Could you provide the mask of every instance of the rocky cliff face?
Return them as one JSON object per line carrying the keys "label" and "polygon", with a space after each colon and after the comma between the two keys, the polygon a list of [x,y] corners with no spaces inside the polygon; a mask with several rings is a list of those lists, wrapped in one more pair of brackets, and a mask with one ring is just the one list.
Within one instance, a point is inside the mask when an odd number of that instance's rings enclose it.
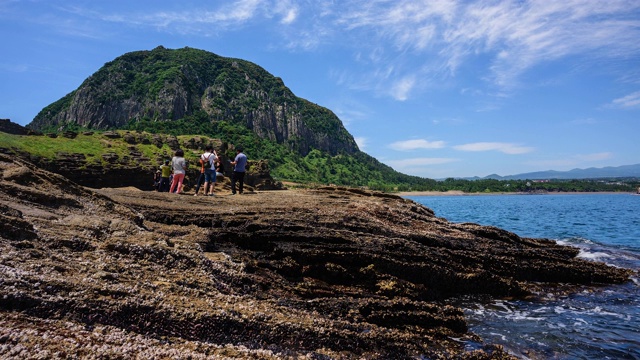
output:
{"label": "rocky cliff face", "polygon": [[331,111],[296,97],[281,81],[256,65],[242,60],[225,58],[200,50],[187,48],[174,50],[159,47],[151,51],[143,51],[126,54],[108,63],[84,82],[78,89],[42,110],[28,127],[35,129],[64,129],[72,125],[101,130],[119,128],[131,121],[146,119],[156,122],[172,121],[204,113],[211,122],[226,121],[244,125],[261,137],[283,144],[303,155],[307,154],[313,148],[325,151],[333,155],[340,153],[352,154],[358,150],[356,143],[337,117]]}
{"label": "rocky cliff face", "polygon": [[23,127],[18,124],[11,122],[10,119],[0,119],[0,132],[4,132],[9,134],[20,135],[41,135],[41,133],[35,132],[33,130]]}
{"label": "rocky cliff face", "polygon": [[[627,282],[631,271],[577,258],[578,250],[548,240],[523,238],[503,230],[471,224],[453,224],[435,216],[428,208],[395,196],[334,187],[303,191],[260,192],[253,195],[198,197],[124,189],[90,190],[18,159],[0,154],[0,357],[8,359],[39,358],[152,358],[203,359],[207,358],[296,359],[405,359],[418,358],[501,359],[512,358],[498,347],[486,344],[468,331],[462,310],[439,302],[450,297],[478,294],[527,298],[560,282],[577,286]],[[474,343],[482,350],[466,351],[464,343]]]}

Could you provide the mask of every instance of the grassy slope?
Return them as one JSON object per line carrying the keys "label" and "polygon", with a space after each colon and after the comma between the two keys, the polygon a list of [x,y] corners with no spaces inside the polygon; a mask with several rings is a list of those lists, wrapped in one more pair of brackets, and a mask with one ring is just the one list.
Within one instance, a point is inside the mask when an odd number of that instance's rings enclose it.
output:
{"label": "grassy slope", "polygon": [[[344,155],[330,156],[325,153],[315,150],[302,157],[285,149],[280,145],[259,139],[250,133],[230,134],[232,138],[249,145],[247,152],[252,160],[268,159],[274,179],[282,181],[291,181],[303,184],[331,184],[351,186],[367,186],[372,189],[386,191],[441,191],[456,190],[472,193],[547,191],[577,192],[584,191],[612,191],[632,192],[640,186],[638,179],[630,179],[606,181],[602,179],[594,180],[560,180],[547,183],[536,183],[525,180],[476,180],[448,179],[444,181],[438,181],[405,175],[397,172],[364,153],[360,152],[353,155]],[[91,135],[78,134],[76,138],[13,135],[0,132],[0,147],[21,153],[27,153],[34,157],[49,160],[56,160],[59,154],[83,154],[88,165],[108,165],[102,155],[116,154],[121,161],[129,157],[132,145],[126,142],[123,138],[116,139],[108,138],[98,131]],[[151,160],[150,164],[132,163],[128,166],[154,167],[160,164],[158,159],[169,159],[174,151],[165,143],[159,148],[153,144],[135,144],[135,150]],[[201,150],[185,148],[185,156],[190,163],[196,164]],[[206,141],[220,138],[213,136],[176,135],[180,144],[185,144],[194,137],[201,137]],[[146,132],[136,132],[136,136],[151,138],[153,134]],[[227,157],[233,157],[233,150],[228,148]],[[118,133],[125,134],[124,129]]]}
{"label": "grassy slope", "polygon": [[[104,136],[100,131],[89,135],[79,134],[72,139],[61,136],[54,138],[46,136],[27,136],[13,135],[0,132],[0,142],[3,148],[7,148],[17,152],[28,153],[34,157],[52,161],[57,159],[59,154],[81,154],[85,156],[87,164],[108,165],[102,155],[115,154],[120,159],[126,158],[130,154],[132,145],[127,143],[121,138],[114,139]],[[152,144],[135,144],[135,150],[141,153],[152,161],[152,166],[155,167],[154,160],[160,158],[169,158],[173,152],[166,143],[160,148]],[[189,161],[197,162],[199,152],[186,150],[185,156]],[[183,143],[194,136],[178,136],[178,140]],[[125,130],[117,132],[124,134]],[[142,134],[148,136],[151,134]]]}

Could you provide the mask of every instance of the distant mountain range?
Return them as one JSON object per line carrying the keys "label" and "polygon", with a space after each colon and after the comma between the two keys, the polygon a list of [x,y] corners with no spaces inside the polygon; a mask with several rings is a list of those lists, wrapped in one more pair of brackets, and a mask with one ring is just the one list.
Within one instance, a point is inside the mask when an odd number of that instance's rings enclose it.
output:
{"label": "distant mountain range", "polygon": [[[540,179],[580,179],[603,178],[637,177],[640,177],[640,164],[634,164],[615,167],[592,168],[580,169],[575,169],[567,171],[557,171],[553,170],[525,173],[515,175],[501,176],[495,174],[489,175],[481,179],[514,180],[522,180],[529,179],[533,180]],[[473,179],[480,179],[479,176]]]}

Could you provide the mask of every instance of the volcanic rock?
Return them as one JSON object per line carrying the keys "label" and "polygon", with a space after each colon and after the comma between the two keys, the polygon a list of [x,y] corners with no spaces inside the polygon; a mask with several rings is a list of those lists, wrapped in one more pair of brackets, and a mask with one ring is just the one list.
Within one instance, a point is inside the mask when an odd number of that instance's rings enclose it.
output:
{"label": "volcanic rock", "polygon": [[11,122],[10,119],[0,119],[0,131],[3,132],[16,135],[42,135],[42,133],[37,131],[32,130],[24,127],[18,124]]}
{"label": "volcanic rock", "polygon": [[430,209],[401,197],[354,189],[330,187],[312,190],[260,191],[245,195],[201,197],[119,188],[88,189],[17,158],[0,153],[0,358],[100,358],[201,359],[210,358],[283,359],[399,359],[426,358],[493,359],[512,358],[501,347],[488,344],[480,350],[465,351],[465,341],[482,341],[468,331],[462,309],[444,304],[444,300],[467,295],[526,298],[559,282],[588,286],[628,281],[631,271],[577,258],[577,250],[548,240],[524,238],[501,229],[473,224],[455,224],[435,216]]}

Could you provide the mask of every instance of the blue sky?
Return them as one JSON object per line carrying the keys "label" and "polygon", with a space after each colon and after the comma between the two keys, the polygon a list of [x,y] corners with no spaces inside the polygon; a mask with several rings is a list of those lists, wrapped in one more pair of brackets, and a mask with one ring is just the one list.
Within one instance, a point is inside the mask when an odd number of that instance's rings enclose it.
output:
{"label": "blue sky", "polygon": [[26,126],[42,108],[66,95],[107,62],[127,52],[152,49],[160,45],[169,48],[191,47],[256,63],[283,80],[295,94],[332,110],[356,139],[361,149],[394,169],[412,175],[435,178],[517,174],[534,171],[627,165],[640,162],[640,0],[548,0],[463,1],[429,0],[278,1],[262,0],[217,1],[45,0],[0,0],[0,116]]}

